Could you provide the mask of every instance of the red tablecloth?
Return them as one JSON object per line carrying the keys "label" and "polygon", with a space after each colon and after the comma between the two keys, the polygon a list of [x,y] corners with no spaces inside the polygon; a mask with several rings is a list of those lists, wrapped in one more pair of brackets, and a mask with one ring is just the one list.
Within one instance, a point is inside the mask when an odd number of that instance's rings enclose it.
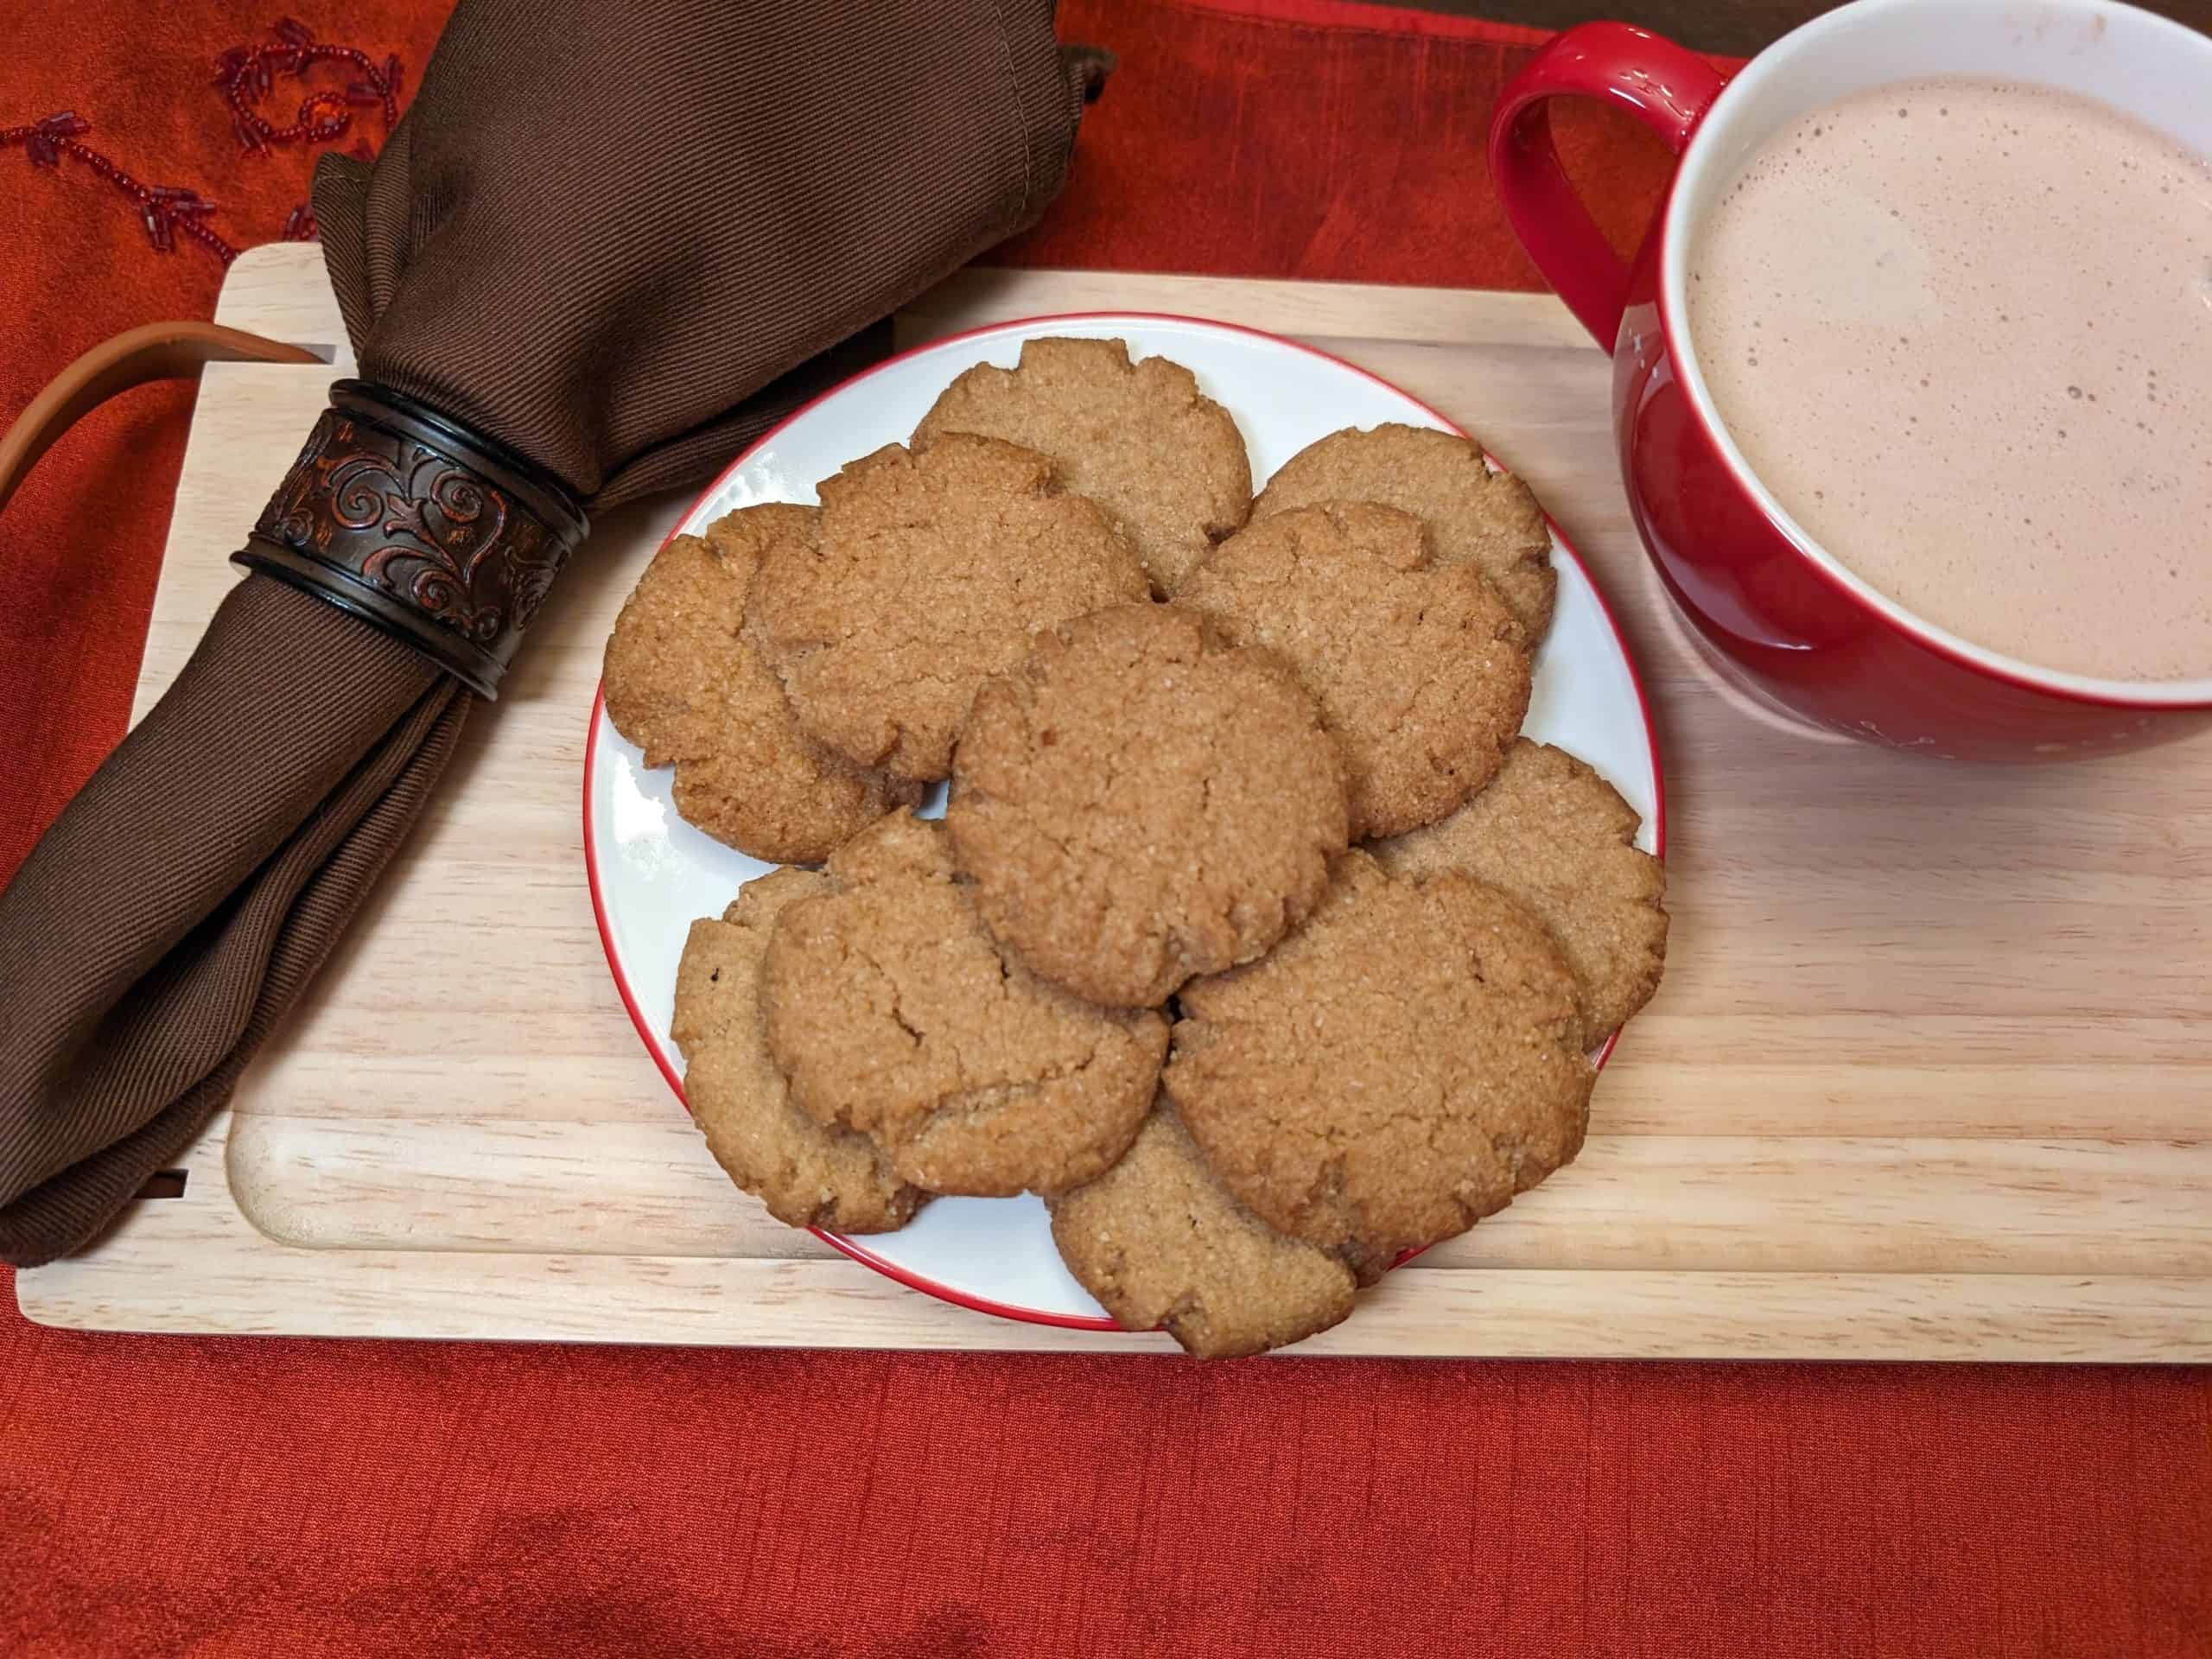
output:
{"label": "red tablecloth", "polygon": [[[1172,1360],[855,1356],[111,1338],[36,1329],[0,1294],[0,1654],[1092,1654],[1117,1651],[1863,1655],[2212,1654],[2212,1375],[2179,1370],[1280,1362],[1200,1368]],[[1318,0],[1066,0],[1062,31],[1122,54],[1065,200],[1011,257],[1030,263],[1461,284],[1532,285],[1484,181],[1479,141],[1494,93],[1527,54],[1524,32]],[[133,200],[77,153],[35,168],[20,125],[67,108],[92,123],[78,141],[145,184],[185,186],[221,204],[206,225],[238,247],[278,236],[304,192],[314,143],[244,156],[213,62],[226,48],[274,41],[270,11],[234,0],[14,2],[0,58],[0,421],[74,353],[131,323],[211,311],[220,262],[190,237],[156,252]],[[149,388],[105,410],[51,456],[0,523],[0,875],[123,729],[191,395]],[[444,10],[441,0],[353,0],[302,19],[320,36],[419,73]],[[1621,128],[1574,122],[1570,152],[1624,234],[1660,178],[1661,159]],[[353,78],[332,63],[251,106],[283,128],[306,90]],[[337,143],[376,143],[383,117],[364,105]]]}

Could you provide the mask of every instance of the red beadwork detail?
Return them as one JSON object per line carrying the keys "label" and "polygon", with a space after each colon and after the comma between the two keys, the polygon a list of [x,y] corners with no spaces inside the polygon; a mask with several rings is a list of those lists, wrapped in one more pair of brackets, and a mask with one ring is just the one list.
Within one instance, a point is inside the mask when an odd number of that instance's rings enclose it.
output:
{"label": "red beadwork detail", "polygon": [[56,168],[63,143],[90,131],[90,124],[72,111],[64,111],[50,116],[39,122],[0,130],[0,145],[22,142],[33,165]]}
{"label": "red beadwork detail", "polygon": [[92,130],[90,122],[66,110],[31,124],[0,129],[0,148],[21,143],[33,165],[55,169],[65,155],[99,176],[135,203],[151,245],[159,252],[173,251],[179,235],[200,243],[226,265],[238,251],[204,222],[218,206],[187,188],[145,185],[79,140]]}
{"label": "red beadwork detail", "polygon": [[[334,143],[351,130],[356,108],[378,108],[387,134],[397,121],[404,75],[396,53],[377,64],[364,50],[319,42],[305,25],[287,17],[272,27],[277,44],[232,48],[215,60],[215,81],[232,112],[232,124],[244,150],[264,154],[274,146],[296,143]],[[227,265],[238,251],[206,223],[218,206],[188,188],[145,185],[80,140],[92,130],[89,121],[65,110],[33,123],[0,128],[0,149],[19,144],[33,166],[58,170],[64,156],[99,175],[133,203],[153,248],[173,252],[180,237],[198,243]],[[352,73],[342,90],[323,87],[307,92],[292,123],[279,127],[262,117],[253,105],[270,93],[280,73],[304,80],[317,64],[342,65]],[[318,234],[312,207],[302,202],[289,216],[283,232],[286,239],[311,240]],[[367,140],[356,139],[349,153],[365,162],[374,158]]]}
{"label": "red beadwork detail", "polygon": [[[233,47],[216,58],[214,80],[232,112],[233,128],[245,153],[260,155],[285,143],[334,142],[348,131],[355,108],[378,108],[387,133],[397,122],[402,78],[397,55],[390,54],[379,66],[363,49],[319,42],[307,26],[286,17],[272,27],[278,44]],[[304,80],[317,64],[342,65],[353,73],[342,90],[311,91],[302,102],[293,121],[280,127],[268,120],[253,106],[270,93],[278,73]]]}

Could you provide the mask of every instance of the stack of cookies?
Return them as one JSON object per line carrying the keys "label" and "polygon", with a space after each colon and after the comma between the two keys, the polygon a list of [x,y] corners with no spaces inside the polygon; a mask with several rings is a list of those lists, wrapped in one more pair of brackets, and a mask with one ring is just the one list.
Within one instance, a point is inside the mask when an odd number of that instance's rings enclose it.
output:
{"label": "stack of cookies", "polygon": [[[1468,1228],[1574,1157],[1586,1122],[1594,1047],[1656,988],[1667,937],[1662,867],[1635,848],[1636,813],[1580,760],[1519,736],[1554,591],[1548,524],[1527,489],[1459,436],[1396,425],[1332,434],[1285,463],[1255,500],[1238,429],[1181,365],[1105,340],[1045,339],[954,381],[912,435],[821,482],[819,505],[746,507],[661,550],[622,611],[606,656],[606,709],[652,766],[673,766],[677,809],[702,831],[785,868],[747,885],[724,914],[694,923],[679,969],[674,1020],[692,1111],[730,1177],[787,1224],[858,1233],[899,1228],[933,1195],[1044,1194],[1070,1270],[1125,1325],[1165,1327],[1193,1354],[1255,1353],[1327,1328],[1396,1260]],[[942,823],[911,810],[949,779]]]}

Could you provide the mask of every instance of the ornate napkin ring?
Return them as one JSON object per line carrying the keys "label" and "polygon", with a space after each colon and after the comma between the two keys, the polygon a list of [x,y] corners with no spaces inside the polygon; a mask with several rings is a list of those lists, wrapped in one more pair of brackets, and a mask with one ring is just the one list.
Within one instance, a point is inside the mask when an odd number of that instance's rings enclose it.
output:
{"label": "ornate napkin ring", "polygon": [[483,696],[492,699],[516,647],[563,564],[588,528],[583,512],[560,485],[531,464],[407,398],[357,380],[340,380],[330,388],[330,404],[234,562],[315,594],[412,645]]}

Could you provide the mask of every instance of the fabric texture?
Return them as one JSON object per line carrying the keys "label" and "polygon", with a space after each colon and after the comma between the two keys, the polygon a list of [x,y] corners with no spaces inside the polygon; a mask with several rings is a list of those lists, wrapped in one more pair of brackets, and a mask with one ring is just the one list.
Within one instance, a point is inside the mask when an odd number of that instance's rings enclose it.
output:
{"label": "fabric texture", "polygon": [[[0,988],[9,1010],[4,1064],[21,1092],[0,1097],[0,1163],[22,1192],[0,1215],[0,1250],[35,1256],[88,1236],[188,1143],[329,950],[435,785],[459,733],[468,702],[415,652],[316,599],[263,579],[234,587],[176,682],[36,849],[0,918]],[[67,1086],[22,1089],[24,1080],[48,1078]]]}
{"label": "fabric texture", "polygon": [[[1060,188],[1090,77],[1061,55],[1050,0],[897,0],[857,8],[728,7],[719,0],[461,0],[438,44],[416,99],[374,162],[326,156],[312,197],[329,272],[364,378],[415,398],[546,468],[593,509],[697,479],[847,366],[837,347],[938,278],[1036,218]],[[0,1029],[0,1259],[31,1266],[83,1244],[205,1122],[331,948],[427,799],[468,711],[467,694],[368,625],[277,598],[258,574],[241,583],[179,682],[63,813],[0,897],[0,1002],[19,1015]],[[747,194],[741,212],[720,206],[733,180]]]}
{"label": "fabric texture", "polygon": [[[538,462],[595,509],[703,477],[800,399],[820,389],[817,377],[758,394],[1039,215],[1060,191],[1085,89],[1062,59],[1052,32],[1053,0],[906,0],[805,9],[684,0],[609,6],[586,0],[462,0],[440,41],[416,101],[373,165],[334,154],[320,163],[314,198],[328,269],[365,378],[421,402]],[[513,49],[526,29],[539,49]]]}
{"label": "fabric texture", "polygon": [[[2212,1376],[2175,1369],[1254,1362],[1207,1369],[1171,1360],[705,1351],[99,1336],[30,1326],[0,1292],[0,1653],[14,1656],[743,1656],[1464,1653],[1847,1659],[2204,1656],[2212,1605]],[[1065,0],[1059,29],[1119,56],[1059,204],[997,259],[1277,276],[1535,287],[1483,180],[1478,137],[1495,92],[1529,55],[1528,32],[1315,0]],[[0,522],[0,874],[122,734],[191,398],[185,388],[148,388],[120,400],[48,456]],[[0,127],[73,105],[96,123],[89,141],[144,178],[200,187],[238,244],[275,238],[306,190],[308,149],[243,157],[207,76],[214,53],[268,35],[270,10],[250,0],[18,0],[0,69]],[[0,148],[0,412],[14,409],[75,353],[136,321],[210,311],[221,267],[194,245],[157,256],[127,206],[67,161],[49,173]],[[1562,141],[1612,229],[1633,229],[1665,168],[1640,130],[1562,110]],[[302,21],[418,73],[442,19],[441,0],[351,0]],[[268,105],[288,117],[301,92],[285,81]],[[381,135],[372,110],[337,145]]]}

